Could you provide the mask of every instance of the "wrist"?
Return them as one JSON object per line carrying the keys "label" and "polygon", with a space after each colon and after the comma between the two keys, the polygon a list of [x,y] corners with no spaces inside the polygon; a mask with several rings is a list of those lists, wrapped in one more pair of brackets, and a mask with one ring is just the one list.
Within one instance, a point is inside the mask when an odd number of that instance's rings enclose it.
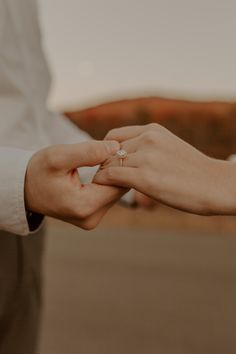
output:
{"label": "wrist", "polygon": [[40,155],[39,156],[39,152],[36,152],[31,158],[28,163],[28,164],[25,177],[24,196],[25,204],[25,208],[27,213],[34,213],[41,214],[42,212],[43,211],[38,209],[39,204],[38,199],[40,195],[40,192],[38,191],[37,184],[38,179],[40,179],[40,172],[38,168],[40,165],[42,168],[42,163],[38,160]]}
{"label": "wrist", "polygon": [[206,199],[206,215],[236,215],[236,163],[220,160],[209,158],[209,166],[208,168],[209,174]]}

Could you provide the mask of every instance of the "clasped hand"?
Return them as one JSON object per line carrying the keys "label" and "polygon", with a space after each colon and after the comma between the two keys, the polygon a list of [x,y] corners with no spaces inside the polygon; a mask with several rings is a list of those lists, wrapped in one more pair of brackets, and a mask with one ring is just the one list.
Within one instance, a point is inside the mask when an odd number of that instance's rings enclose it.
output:
{"label": "clasped hand", "polygon": [[[205,155],[158,124],[150,124],[152,125],[127,127],[113,130],[108,134],[105,141],[95,141],[72,145],[62,145],[50,147],[36,153],[29,163],[26,176],[25,189],[25,200],[27,210],[60,219],[85,229],[89,230],[96,227],[110,207],[116,203],[131,187],[145,196],[172,207],[192,213],[203,215],[214,215],[219,214],[236,215],[235,191],[236,164],[211,158]],[[91,183],[82,184],[79,176],[78,167],[102,165]],[[121,166],[117,151],[122,148],[128,153]]]}
{"label": "clasped hand", "polygon": [[93,181],[87,184],[82,184],[79,174],[78,168],[83,167],[92,167],[104,163],[107,159],[118,151],[120,147],[119,143],[115,141],[91,141],[83,143],[71,145],[62,145],[54,146],[41,150],[34,155],[28,165],[25,184],[25,202],[27,210],[62,220],[88,230],[95,228],[99,223],[108,209],[122,197],[127,192],[127,188],[122,188],[100,185]]}

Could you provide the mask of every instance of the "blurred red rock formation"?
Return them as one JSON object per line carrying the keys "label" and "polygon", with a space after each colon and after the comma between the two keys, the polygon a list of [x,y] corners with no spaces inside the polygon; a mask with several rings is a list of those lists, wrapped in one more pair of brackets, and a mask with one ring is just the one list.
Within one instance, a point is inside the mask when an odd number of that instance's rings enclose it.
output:
{"label": "blurred red rock formation", "polygon": [[84,130],[88,132],[95,138],[99,139],[103,138],[108,131],[113,128],[127,125],[140,124],[147,124],[151,122],[156,122],[163,125],[173,132],[199,149],[211,156],[224,159],[229,155],[236,152],[236,104],[228,102],[198,102],[182,100],[169,99],[154,97],[144,98],[125,100],[102,104],[102,105],[80,111],[66,112],[67,117]]}

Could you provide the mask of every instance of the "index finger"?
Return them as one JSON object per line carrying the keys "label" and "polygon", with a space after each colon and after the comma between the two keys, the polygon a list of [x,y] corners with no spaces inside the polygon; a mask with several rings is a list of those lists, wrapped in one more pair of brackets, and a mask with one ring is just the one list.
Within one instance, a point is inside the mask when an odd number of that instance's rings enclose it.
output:
{"label": "index finger", "polygon": [[136,137],[140,135],[148,129],[148,128],[147,124],[146,126],[130,126],[119,128],[114,129],[112,130],[106,135],[105,140],[115,140],[119,142],[122,142]]}
{"label": "index finger", "polygon": [[90,167],[98,165],[102,163],[112,155],[118,151],[120,147],[118,141],[88,141],[77,144],[73,144],[59,145],[53,146],[47,149],[50,157],[50,162],[52,166],[59,170],[70,170],[75,169],[81,167]]}

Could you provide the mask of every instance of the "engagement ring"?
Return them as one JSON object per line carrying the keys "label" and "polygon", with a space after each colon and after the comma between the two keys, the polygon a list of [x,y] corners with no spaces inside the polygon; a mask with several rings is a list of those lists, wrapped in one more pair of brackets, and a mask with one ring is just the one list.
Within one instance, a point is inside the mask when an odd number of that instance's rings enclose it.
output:
{"label": "engagement ring", "polygon": [[121,149],[122,150],[119,150],[116,154],[120,161],[120,166],[123,166],[123,161],[128,155],[128,154],[125,150]]}

